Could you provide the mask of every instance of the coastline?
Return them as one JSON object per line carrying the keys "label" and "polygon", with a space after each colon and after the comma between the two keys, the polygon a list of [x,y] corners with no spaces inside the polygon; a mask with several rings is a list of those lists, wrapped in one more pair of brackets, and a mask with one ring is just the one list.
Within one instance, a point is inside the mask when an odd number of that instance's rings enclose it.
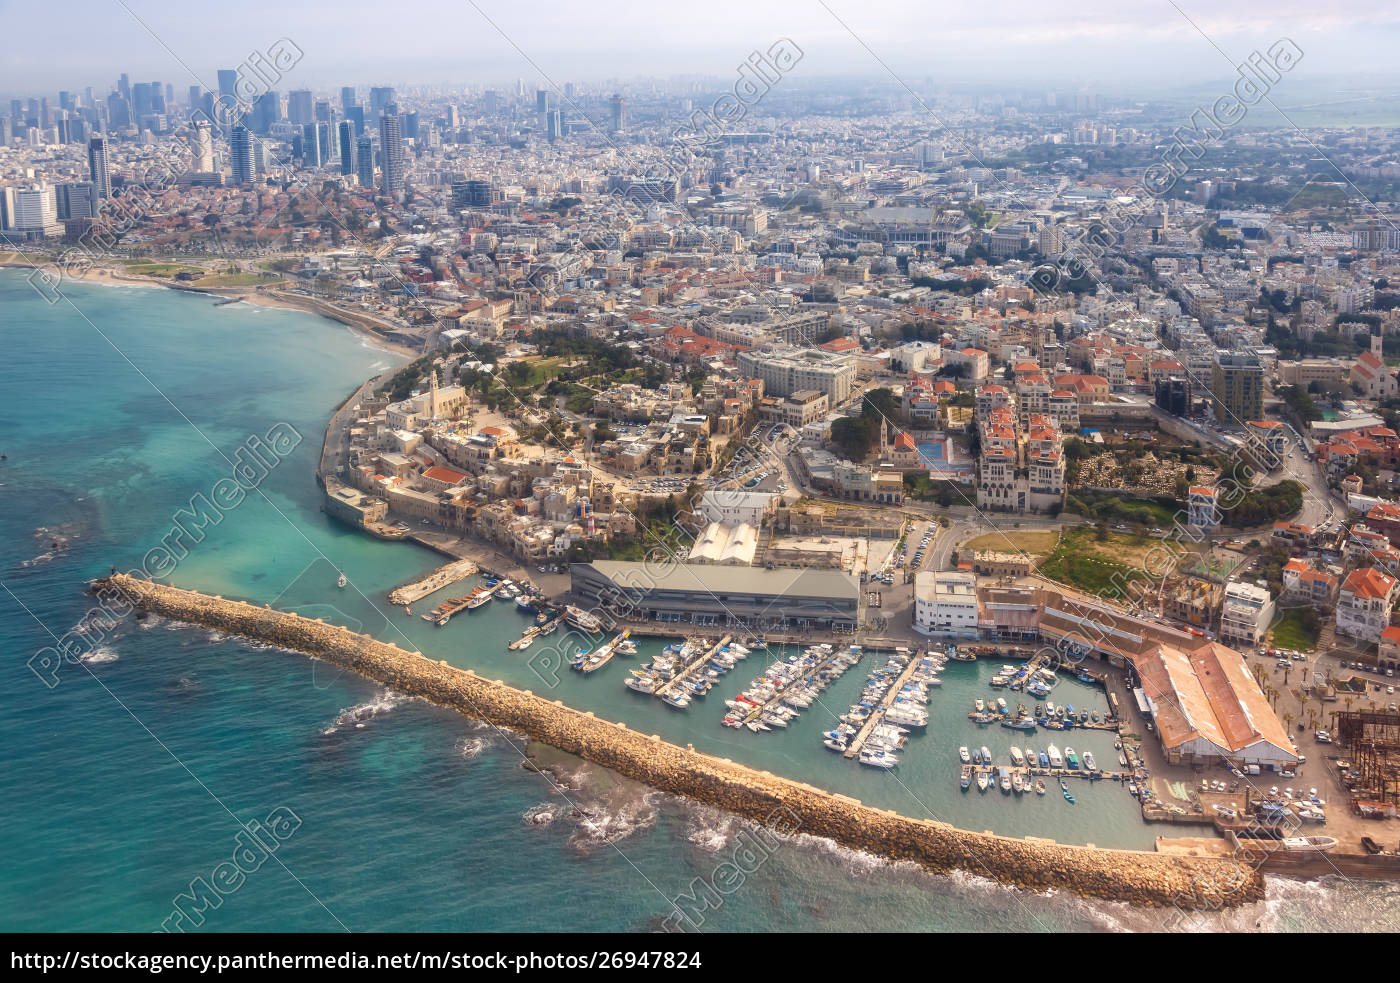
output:
{"label": "coastline", "polygon": [[[187,284],[173,282],[166,278],[131,273],[108,266],[95,266],[81,271],[63,273],[64,277],[81,282],[133,287],[160,287],[180,292],[232,299],[271,309],[292,310],[315,315],[343,324],[353,332],[387,351],[410,359],[417,358],[422,352],[392,340],[365,326],[367,316],[360,312],[347,310],[329,302],[318,301],[260,287],[201,287],[195,283]],[[23,258],[23,253],[11,252],[0,253],[0,267],[27,270],[42,268]],[[268,288],[281,281],[269,281]]]}
{"label": "coastline", "polygon": [[662,791],[712,806],[783,831],[807,833],[895,861],[911,861],[938,874],[961,870],[1019,888],[1040,891],[1063,889],[1083,897],[1120,901],[1137,907],[1162,908],[1193,900],[1211,911],[1264,899],[1263,875],[1231,857],[1065,845],[1035,837],[1017,838],[960,829],[943,822],[913,818],[867,805],[855,799],[668,742],[543,697],[339,627],[295,614],[117,575],[96,580],[91,591],[118,609],[138,609],[303,653],[469,717],[512,730]]}

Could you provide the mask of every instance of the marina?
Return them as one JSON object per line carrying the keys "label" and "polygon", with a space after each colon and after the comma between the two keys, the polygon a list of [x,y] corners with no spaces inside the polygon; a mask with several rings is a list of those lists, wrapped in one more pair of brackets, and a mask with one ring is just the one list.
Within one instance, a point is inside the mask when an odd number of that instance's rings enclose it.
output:
{"label": "marina", "polygon": [[679,645],[668,645],[663,653],[642,669],[633,671],[624,682],[628,688],[655,696],[669,706],[680,709],[688,707],[693,697],[706,695],[718,677],[732,667],[735,661],[748,655],[747,647],[724,656],[724,662],[715,662],[715,669],[709,670],[711,662],[730,645],[731,636],[727,634],[716,644],[712,644],[706,639],[690,639]]}
{"label": "marina", "polygon": [[[859,759],[861,763],[885,767],[892,767],[894,752],[904,744],[905,727],[924,728],[927,724],[927,687],[938,683],[937,671],[942,665],[941,657],[926,655],[914,658],[907,649],[897,649],[884,669],[872,674],[870,684],[862,694],[867,700],[853,706],[843,723],[859,728],[844,750],[844,757]],[[866,754],[873,738],[878,754]],[[870,706],[868,699],[878,694],[876,705]],[[895,720],[889,720],[891,712],[895,712]]]}
{"label": "marina", "polygon": [[830,643],[808,647],[803,653],[773,664],[746,690],[727,702],[729,711],[722,720],[723,725],[736,728],[741,726],[757,732],[786,727],[831,684],[862,658],[861,646],[852,645],[840,650]]}
{"label": "marina", "polygon": [[632,654],[636,652],[636,646],[628,641],[630,631],[625,630],[610,641],[591,651],[586,651],[581,648],[570,658],[570,668],[583,673],[591,673],[605,666],[616,654]]}

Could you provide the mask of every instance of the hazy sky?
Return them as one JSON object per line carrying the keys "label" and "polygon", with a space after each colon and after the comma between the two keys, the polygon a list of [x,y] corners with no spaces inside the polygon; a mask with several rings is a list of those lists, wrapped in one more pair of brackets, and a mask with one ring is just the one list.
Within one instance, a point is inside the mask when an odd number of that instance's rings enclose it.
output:
{"label": "hazy sky", "polygon": [[882,63],[912,84],[929,77],[942,84],[972,81],[1132,82],[1135,87],[1226,78],[1231,67],[1181,12],[1237,62],[1285,36],[1302,48],[1308,76],[1395,71],[1400,8],[1383,1],[1177,0],[1180,10],[1169,0],[1001,0],[957,4],[920,0],[734,0],[683,4],[658,0],[597,0],[590,2],[473,0],[400,2],[344,0],[331,4],[252,0],[215,4],[153,0],[66,0],[56,5],[0,0],[0,18],[9,39],[0,69],[0,92],[17,95],[94,86],[103,93],[123,70],[135,80],[160,79],[182,92],[192,83],[216,88],[215,69],[234,66],[285,36],[306,54],[280,88],[457,81],[505,83],[521,77],[532,87],[546,75],[558,82],[692,74],[731,75],[745,55],[786,36],[803,49],[802,74],[889,77]]}

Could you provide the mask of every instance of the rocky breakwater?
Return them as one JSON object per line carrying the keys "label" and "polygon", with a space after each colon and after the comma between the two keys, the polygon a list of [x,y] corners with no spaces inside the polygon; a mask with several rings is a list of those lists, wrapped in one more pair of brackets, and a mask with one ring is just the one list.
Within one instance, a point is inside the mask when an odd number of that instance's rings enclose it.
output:
{"label": "rocky breakwater", "polygon": [[302,652],[403,692],[528,736],[666,792],[719,807],[790,833],[806,833],[893,860],[911,861],[936,872],[960,870],[1031,890],[1067,889],[1082,896],[1193,911],[1230,907],[1263,899],[1263,876],[1228,859],[1198,858],[1067,845],[960,830],[945,823],[916,819],[862,804],[856,800],[663,741],[556,702],[342,628],[263,607],[115,575],[95,582],[94,591],[119,591],[133,607]]}

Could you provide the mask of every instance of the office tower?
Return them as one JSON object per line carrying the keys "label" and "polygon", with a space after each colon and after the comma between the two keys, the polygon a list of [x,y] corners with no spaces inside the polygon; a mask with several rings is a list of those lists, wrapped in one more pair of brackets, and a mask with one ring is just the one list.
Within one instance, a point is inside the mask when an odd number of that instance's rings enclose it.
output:
{"label": "office tower", "polygon": [[547,127],[546,125],[547,140],[551,143],[557,142],[561,134],[561,127],[562,123],[560,110],[556,109],[546,113]]}
{"label": "office tower", "polygon": [[76,108],[72,94],[65,90],[60,90],[59,94],[59,109],[66,111],[73,112]]}
{"label": "office tower", "polygon": [[341,88],[341,96],[342,110],[347,113],[350,109],[358,104],[356,90],[354,86],[346,86]]}
{"label": "office tower", "polygon": [[49,185],[38,184],[29,188],[3,187],[3,209],[6,230],[37,235],[57,235],[63,231],[58,222],[55,189]]}
{"label": "office tower", "polygon": [[23,104],[21,99],[11,99],[10,108],[10,115],[14,125],[19,125],[24,119],[24,115]]}
{"label": "office tower", "polygon": [[187,103],[187,107],[191,113],[201,107],[203,90],[201,86],[197,85],[191,85],[188,90]]}
{"label": "office tower", "polygon": [[474,208],[489,208],[495,202],[496,194],[488,181],[476,179],[459,179],[454,181],[451,187],[453,209],[460,210]]}
{"label": "office tower", "polygon": [[1241,425],[1245,422],[1263,418],[1263,367],[1257,355],[1242,351],[1219,353],[1212,367],[1211,388],[1216,419],[1220,422]]}
{"label": "office tower", "polygon": [[252,136],[246,127],[239,125],[232,128],[230,139],[230,157],[233,182],[239,185],[249,185],[253,183],[254,169]]}
{"label": "office tower", "polygon": [[148,92],[149,90],[152,106],[152,111],[156,113],[164,113],[166,108],[165,89],[161,82],[157,81],[148,82]]}
{"label": "office tower", "polygon": [[314,120],[319,123],[326,123],[328,124],[332,122],[332,111],[329,101],[325,100],[316,100],[314,108]]}
{"label": "office tower", "polygon": [[382,157],[381,166],[381,190],[385,196],[393,196],[402,190],[405,176],[405,158],[402,135],[402,121],[397,111],[397,104],[389,103],[384,108],[384,113],[380,121],[380,140]]}
{"label": "office tower", "polygon": [[281,119],[280,96],[276,91],[269,91],[259,96],[254,104],[251,123],[251,127],[256,133],[265,135],[269,133],[273,125]]}
{"label": "office tower", "polygon": [[167,107],[175,102],[173,84],[167,83],[164,87],[164,95],[163,93],[164,102]]}
{"label": "office tower", "polygon": [[8,146],[13,138],[13,129],[12,118],[9,116],[0,116],[0,146]]}
{"label": "office tower", "polygon": [[212,127],[208,120],[198,120],[193,125],[192,154],[192,168],[194,172],[205,173],[214,171],[213,155]]}
{"label": "office tower", "polygon": [[500,104],[500,97],[498,92],[494,90],[486,90],[483,99],[483,107],[485,115],[492,116],[498,112]]}
{"label": "office tower", "polygon": [[61,221],[96,217],[99,209],[99,201],[94,183],[88,182],[73,182],[59,185],[56,190],[57,219]]}
{"label": "office tower", "polygon": [[539,128],[544,129],[546,125],[546,120],[548,109],[548,91],[540,88],[536,93],[536,109]]}
{"label": "office tower", "polygon": [[117,88],[120,95],[129,102],[131,98],[131,89],[129,77],[127,73],[123,73],[119,79]]}
{"label": "office tower", "polygon": [[353,122],[346,120],[339,123],[338,129],[340,162],[342,175],[348,175],[355,174],[357,170],[357,154],[356,132]]}
{"label": "office tower", "polygon": [[376,119],[381,118],[387,107],[396,101],[395,91],[393,87],[372,87],[370,91],[370,110]]}
{"label": "office tower", "polygon": [[402,120],[403,136],[407,139],[419,139],[419,119],[417,111],[410,111],[402,115]]}
{"label": "office tower", "polygon": [[455,104],[451,104],[447,107],[446,120],[446,124],[447,128],[455,133],[460,127],[460,115],[458,106]]}
{"label": "office tower", "polygon": [[154,112],[154,100],[149,83],[137,83],[133,86],[132,109],[135,122],[139,125],[148,116]]}
{"label": "office tower", "polygon": [[302,126],[302,137],[301,158],[306,167],[320,168],[328,162],[330,149],[329,142],[330,124],[322,123],[309,123]]}
{"label": "office tower", "polygon": [[95,187],[98,197],[105,200],[111,197],[111,185],[106,138],[100,134],[91,138],[88,145],[88,150],[91,180]]}
{"label": "office tower", "polygon": [[357,134],[362,134],[366,132],[365,111],[364,107],[360,105],[355,105],[346,111],[346,118],[355,124]]}
{"label": "office tower", "polygon": [[624,96],[615,93],[611,98],[611,119],[610,132],[616,134],[625,132],[626,126],[626,110]]}
{"label": "office tower", "polygon": [[295,125],[303,125],[314,122],[312,94],[310,90],[303,90],[289,91],[287,106],[287,117],[289,122]]}
{"label": "office tower", "polygon": [[130,107],[127,98],[118,93],[113,93],[107,98],[109,123],[115,127],[125,127],[131,123]]}
{"label": "office tower", "polygon": [[356,161],[358,182],[363,189],[374,189],[374,154],[371,136],[363,135],[357,139]]}
{"label": "office tower", "polygon": [[564,94],[566,99],[571,101],[575,98],[576,92],[575,84],[571,82],[566,82],[564,88]]}
{"label": "office tower", "polygon": [[226,135],[231,137],[231,128],[235,125],[234,110],[239,105],[237,93],[238,79],[238,69],[219,69],[217,73],[218,93],[217,120]]}
{"label": "office tower", "polygon": [[231,104],[237,93],[238,73],[237,69],[219,69],[217,73],[217,80],[220,97],[228,97],[228,103]]}

